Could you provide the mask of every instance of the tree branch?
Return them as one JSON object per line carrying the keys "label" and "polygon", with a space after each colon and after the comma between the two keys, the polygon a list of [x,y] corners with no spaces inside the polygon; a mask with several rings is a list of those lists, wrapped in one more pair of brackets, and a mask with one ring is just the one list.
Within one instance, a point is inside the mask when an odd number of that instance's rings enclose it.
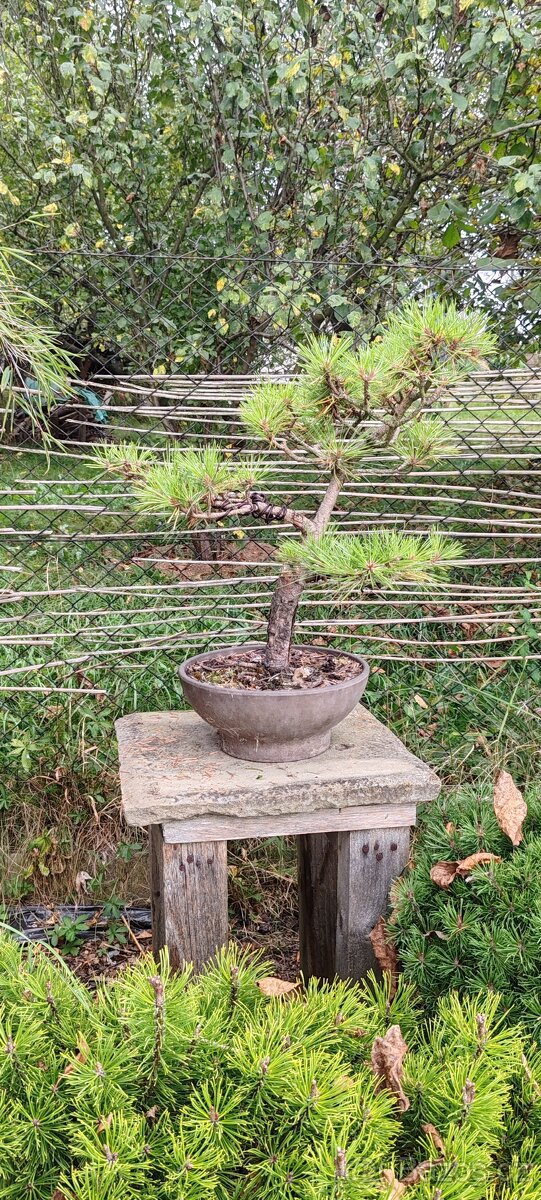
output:
{"label": "tree branch", "polygon": [[271,502],[261,493],[253,491],[241,497],[236,493],[230,493],[215,498],[208,513],[196,512],[197,520],[217,521],[227,517],[246,516],[251,516],[259,518],[268,523],[275,521],[290,525],[300,530],[305,536],[316,531],[315,522],[302,513],[289,507],[285,504],[280,505]]}

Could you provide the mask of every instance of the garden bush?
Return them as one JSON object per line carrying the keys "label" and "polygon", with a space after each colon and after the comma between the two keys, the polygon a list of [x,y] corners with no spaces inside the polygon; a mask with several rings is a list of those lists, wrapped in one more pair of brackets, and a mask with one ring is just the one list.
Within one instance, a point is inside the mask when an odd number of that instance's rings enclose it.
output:
{"label": "garden bush", "polygon": [[[538,985],[541,974],[541,794],[532,789],[527,796],[528,811],[523,842],[515,848],[497,824],[490,791],[471,787],[444,794],[425,810],[416,844],[414,866],[395,886],[390,931],[398,950],[405,978],[416,986],[427,1009],[434,1012],[441,992],[457,988],[461,994],[476,993],[483,987],[499,992],[510,1021],[521,1021],[541,1043],[541,996]],[[502,859],[475,867],[464,880],[457,877],[447,890],[431,881],[430,872],[437,861],[459,861],[482,850]]]}
{"label": "garden bush", "polygon": [[[258,985],[266,974],[266,964],[231,950],[194,980],[187,971],[172,976],[166,959],[144,958],[91,996],[63,962],[44,949],[29,950],[6,938],[0,945],[0,1197],[12,1200],[190,1200],[263,1198],[267,1200],[396,1200],[404,1194],[411,1200],[533,1200],[541,1194],[541,1058],[526,1047],[516,1029],[501,1024],[496,995],[461,1001],[453,994],[441,1000],[433,1024],[425,1024],[411,985],[400,983],[394,998],[389,983],[310,985],[284,998],[270,998]],[[370,1065],[401,1041],[398,1025],[407,1043],[402,1072],[399,1051],[387,1070],[388,1087]]]}

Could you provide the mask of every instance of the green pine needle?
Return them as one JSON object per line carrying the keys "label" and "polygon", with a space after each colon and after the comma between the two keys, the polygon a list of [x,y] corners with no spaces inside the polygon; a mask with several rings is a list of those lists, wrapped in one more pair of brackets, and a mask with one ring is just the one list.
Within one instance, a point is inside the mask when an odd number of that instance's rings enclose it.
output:
{"label": "green pine needle", "polygon": [[356,590],[369,590],[374,587],[387,586],[400,581],[434,585],[445,576],[449,564],[461,556],[461,545],[433,531],[425,537],[406,534],[399,531],[383,530],[360,536],[346,536],[332,529],[319,538],[312,536],[303,541],[288,541],[282,548],[281,555],[282,561],[303,566],[310,575],[332,579],[341,594],[351,594]]}

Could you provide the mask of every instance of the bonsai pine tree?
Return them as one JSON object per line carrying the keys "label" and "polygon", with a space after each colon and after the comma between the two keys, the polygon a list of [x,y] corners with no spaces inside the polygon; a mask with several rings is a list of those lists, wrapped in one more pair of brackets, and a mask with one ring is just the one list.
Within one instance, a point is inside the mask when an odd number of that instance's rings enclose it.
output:
{"label": "bonsai pine tree", "polygon": [[387,319],[381,336],[364,349],[354,349],[351,336],[310,338],[299,351],[300,374],[290,383],[261,382],[241,404],[239,416],[249,436],[296,464],[314,464],[327,484],[317,511],[309,516],[269,493],[264,484],[272,469],[269,459],[248,459],[241,464],[228,458],[215,444],[196,450],[173,449],[158,459],[150,450],[134,445],[110,445],[98,451],[98,464],[123,475],[132,485],[135,506],[141,512],[161,514],[171,527],[202,528],[227,519],[248,516],[289,525],[301,538],[285,537],[276,552],[282,565],[271,601],[265,664],[269,675],[287,684],[295,617],[302,592],[309,580],[323,577],[340,596],[368,590],[397,581],[436,582],[460,552],[459,545],[436,532],[414,537],[396,528],[359,536],[340,534],[331,522],[345,481],[361,476],[364,461],[386,451],[394,458],[396,471],[429,466],[454,449],[444,423],[429,411],[451,385],[455,384],[494,350],[494,341],[482,315],[429,299],[422,306],[412,301]]}

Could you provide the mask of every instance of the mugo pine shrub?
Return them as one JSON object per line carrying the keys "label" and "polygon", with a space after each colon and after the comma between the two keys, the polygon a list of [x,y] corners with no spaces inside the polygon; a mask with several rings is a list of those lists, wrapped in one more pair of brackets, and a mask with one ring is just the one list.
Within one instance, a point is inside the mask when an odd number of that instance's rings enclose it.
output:
{"label": "mugo pine shrub", "polygon": [[[393,999],[386,983],[311,985],[286,999],[268,999],[257,986],[266,966],[232,950],[194,980],[188,971],[172,976],[166,958],[141,960],[91,997],[62,962],[54,963],[46,950],[27,951],[8,939],[0,942],[0,1197],[4,1200],[332,1200],[490,1200],[536,1200],[541,1194],[541,1060],[527,1054],[515,1029],[501,1026],[495,995],[460,1003],[455,995],[442,1000],[433,1024],[425,1028],[410,985],[400,985]],[[386,1059],[385,1081],[369,1065]],[[397,1042],[402,1046],[403,1066],[391,1052]]]}
{"label": "mugo pine shrub", "polygon": [[[498,826],[490,793],[471,788],[442,796],[424,811],[415,852],[415,866],[395,885],[390,931],[395,940],[406,979],[415,984],[428,1010],[434,1012],[441,992],[451,989],[474,994],[486,988],[500,993],[504,1008],[513,1022],[521,1021],[541,1044],[541,795],[533,790],[528,797],[528,812],[523,843],[516,848]],[[437,861],[462,860],[482,850],[502,859],[475,867],[465,879],[457,878],[446,891],[431,881],[430,872]]]}

